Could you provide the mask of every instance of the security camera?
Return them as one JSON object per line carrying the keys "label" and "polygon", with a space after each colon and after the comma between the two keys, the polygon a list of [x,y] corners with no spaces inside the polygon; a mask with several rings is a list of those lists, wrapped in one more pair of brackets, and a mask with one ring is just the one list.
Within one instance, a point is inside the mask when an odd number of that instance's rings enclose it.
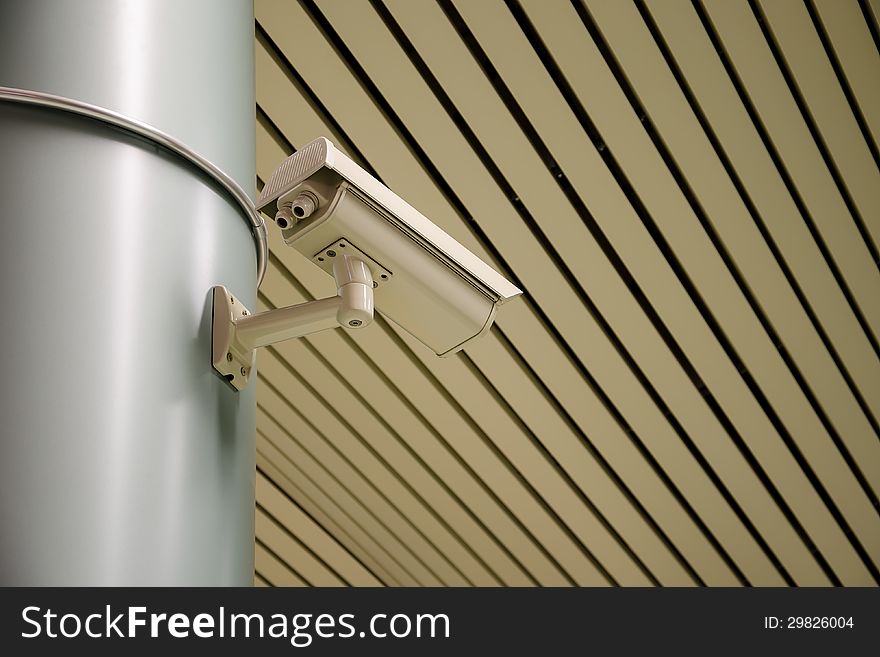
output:
{"label": "security camera", "polygon": [[294,248],[336,279],[338,296],[252,315],[222,286],[214,287],[214,367],[238,390],[246,385],[253,362],[254,348],[336,326],[352,329],[364,328],[373,320],[373,308],[402,327],[440,356],[448,356],[489,331],[499,306],[523,292],[347,157],[325,138],[319,138],[286,159],[273,173],[260,194],[256,209],[274,218],[286,244]]}

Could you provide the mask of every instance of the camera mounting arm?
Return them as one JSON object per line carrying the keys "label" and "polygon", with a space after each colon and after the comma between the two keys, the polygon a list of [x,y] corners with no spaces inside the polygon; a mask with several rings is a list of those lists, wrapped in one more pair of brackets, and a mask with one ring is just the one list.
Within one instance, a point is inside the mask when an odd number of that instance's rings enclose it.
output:
{"label": "camera mounting arm", "polygon": [[238,391],[248,384],[254,364],[256,348],[299,337],[339,326],[350,328],[363,328],[372,322],[374,313],[373,279],[369,267],[358,257],[343,255],[334,260],[332,271],[337,285],[337,296],[307,302],[252,315],[224,286],[214,286],[213,293],[212,366]]}

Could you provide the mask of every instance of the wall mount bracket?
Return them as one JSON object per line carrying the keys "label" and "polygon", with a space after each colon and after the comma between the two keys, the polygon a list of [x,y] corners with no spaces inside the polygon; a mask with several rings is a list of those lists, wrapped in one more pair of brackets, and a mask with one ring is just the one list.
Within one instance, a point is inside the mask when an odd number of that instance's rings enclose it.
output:
{"label": "wall mount bracket", "polygon": [[370,324],[374,316],[374,281],[369,265],[355,255],[344,254],[333,258],[332,272],[337,284],[337,296],[253,314],[222,285],[213,286],[212,345],[212,367],[237,390],[247,387],[255,362],[255,350],[259,347],[341,326],[350,329],[360,329]]}

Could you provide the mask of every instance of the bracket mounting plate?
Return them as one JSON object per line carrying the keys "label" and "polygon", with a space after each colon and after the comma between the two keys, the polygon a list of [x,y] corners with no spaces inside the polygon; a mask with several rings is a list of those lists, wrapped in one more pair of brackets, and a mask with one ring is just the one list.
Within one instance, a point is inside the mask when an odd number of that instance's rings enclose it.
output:
{"label": "bracket mounting plate", "polygon": [[250,311],[223,286],[212,287],[213,297],[212,334],[212,363],[215,370],[236,390],[242,390],[247,386],[255,361],[255,350],[245,350],[235,343],[234,322],[243,317],[250,315]]}
{"label": "bracket mounting plate", "polygon": [[389,282],[393,275],[391,271],[384,267],[366,254],[345,238],[340,238],[312,256],[311,261],[332,276],[333,274],[333,262],[337,256],[346,255],[353,256],[367,264],[373,279],[373,287],[377,288]]}

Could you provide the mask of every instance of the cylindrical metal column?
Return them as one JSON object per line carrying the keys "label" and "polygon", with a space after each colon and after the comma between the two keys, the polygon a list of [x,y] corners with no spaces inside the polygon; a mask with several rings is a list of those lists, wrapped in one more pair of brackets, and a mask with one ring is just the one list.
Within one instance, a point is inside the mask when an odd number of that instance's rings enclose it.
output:
{"label": "cylindrical metal column", "polygon": [[[221,283],[251,308],[256,307],[256,253],[247,216],[222,188],[178,155],[100,122],[60,111],[0,102],[0,333],[3,382],[0,403],[0,585],[249,585],[252,581],[255,399],[253,385],[239,394],[211,369],[211,286]],[[251,1],[177,0],[31,0],[0,4],[0,85],[61,95],[117,111],[156,127],[192,147],[252,192],[254,173],[253,15]]]}

